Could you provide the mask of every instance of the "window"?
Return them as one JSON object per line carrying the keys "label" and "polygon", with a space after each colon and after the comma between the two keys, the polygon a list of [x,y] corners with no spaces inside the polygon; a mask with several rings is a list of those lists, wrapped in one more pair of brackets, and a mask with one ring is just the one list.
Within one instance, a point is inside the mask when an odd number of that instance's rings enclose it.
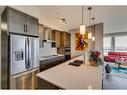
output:
{"label": "window", "polygon": [[127,36],[121,36],[119,37],[115,37],[115,51],[119,52],[123,52],[127,51]]}
{"label": "window", "polygon": [[105,37],[103,42],[104,44],[104,55],[107,55],[110,50],[111,52],[111,37]]}

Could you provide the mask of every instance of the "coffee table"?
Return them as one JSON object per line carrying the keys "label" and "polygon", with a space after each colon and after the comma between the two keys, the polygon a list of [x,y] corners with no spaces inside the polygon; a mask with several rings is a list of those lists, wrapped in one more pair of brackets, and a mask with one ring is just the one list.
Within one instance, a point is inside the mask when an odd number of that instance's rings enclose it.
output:
{"label": "coffee table", "polygon": [[115,65],[118,64],[118,69],[119,71],[120,65],[122,65],[127,64],[127,60],[126,60],[119,59],[115,60]]}

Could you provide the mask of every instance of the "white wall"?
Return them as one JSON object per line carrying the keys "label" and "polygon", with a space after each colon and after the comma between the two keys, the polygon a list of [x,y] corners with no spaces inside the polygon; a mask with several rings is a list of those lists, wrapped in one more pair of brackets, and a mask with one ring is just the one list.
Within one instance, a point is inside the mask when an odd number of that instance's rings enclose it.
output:
{"label": "white wall", "polygon": [[103,57],[103,24],[102,23],[100,24],[96,24],[95,33],[95,50],[99,51],[101,53],[101,57]]}
{"label": "white wall", "polygon": [[[92,46],[91,43],[92,43],[89,39],[88,42],[88,50],[95,48],[95,50],[97,50],[101,53],[101,57],[104,57],[102,56],[103,54],[103,24],[96,24],[95,29],[95,47],[90,47]],[[84,51],[77,51],[75,48],[76,44],[75,39],[75,33],[79,32],[79,28],[77,29],[73,29],[69,31],[71,34],[71,57],[75,57],[80,55],[83,54]]]}

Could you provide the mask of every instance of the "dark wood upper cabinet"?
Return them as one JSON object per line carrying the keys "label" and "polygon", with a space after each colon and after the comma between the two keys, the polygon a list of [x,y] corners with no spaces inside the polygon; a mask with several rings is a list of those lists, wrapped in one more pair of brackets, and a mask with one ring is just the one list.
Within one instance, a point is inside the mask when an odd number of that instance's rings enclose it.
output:
{"label": "dark wood upper cabinet", "polygon": [[60,40],[61,37],[60,33],[61,35],[61,32],[56,30],[56,47],[61,47],[61,38]]}
{"label": "dark wood upper cabinet", "polygon": [[55,41],[56,44],[54,45],[57,47],[61,47],[61,32],[57,30],[52,30],[52,41]]}
{"label": "dark wood upper cabinet", "polygon": [[56,41],[56,47],[70,47],[71,38],[71,34],[63,31],[53,30],[52,33],[52,40],[55,41]]}
{"label": "dark wood upper cabinet", "polygon": [[65,43],[64,40],[64,36],[65,32],[61,32],[61,47],[62,47],[66,46],[63,44]]}
{"label": "dark wood upper cabinet", "polygon": [[33,17],[21,12],[9,7],[5,7],[7,8],[5,9],[7,13],[8,27],[8,31],[10,32],[22,34],[29,35],[38,36],[39,34],[38,19],[34,17]]}
{"label": "dark wood upper cabinet", "polygon": [[66,32],[64,32],[64,47],[70,47],[71,45],[71,34]]}
{"label": "dark wood upper cabinet", "polygon": [[56,41],[56,36],[55,38],[56,33],[55,30],[52,30],[52,40],[55,41]]}

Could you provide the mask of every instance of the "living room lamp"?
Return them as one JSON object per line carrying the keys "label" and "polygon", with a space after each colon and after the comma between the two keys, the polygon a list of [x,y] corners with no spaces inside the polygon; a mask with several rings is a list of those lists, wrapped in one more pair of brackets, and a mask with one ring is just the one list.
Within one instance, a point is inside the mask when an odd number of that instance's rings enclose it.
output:
{"label": "living room lamp", "polygon": [[81,13],[82,17],[82,24],[80,26],[80,33],[81,35],[85,34],[85,24],[83,23],[84,21],[84,17],[83,16],[84,8],[82,4],[82,15]]}

